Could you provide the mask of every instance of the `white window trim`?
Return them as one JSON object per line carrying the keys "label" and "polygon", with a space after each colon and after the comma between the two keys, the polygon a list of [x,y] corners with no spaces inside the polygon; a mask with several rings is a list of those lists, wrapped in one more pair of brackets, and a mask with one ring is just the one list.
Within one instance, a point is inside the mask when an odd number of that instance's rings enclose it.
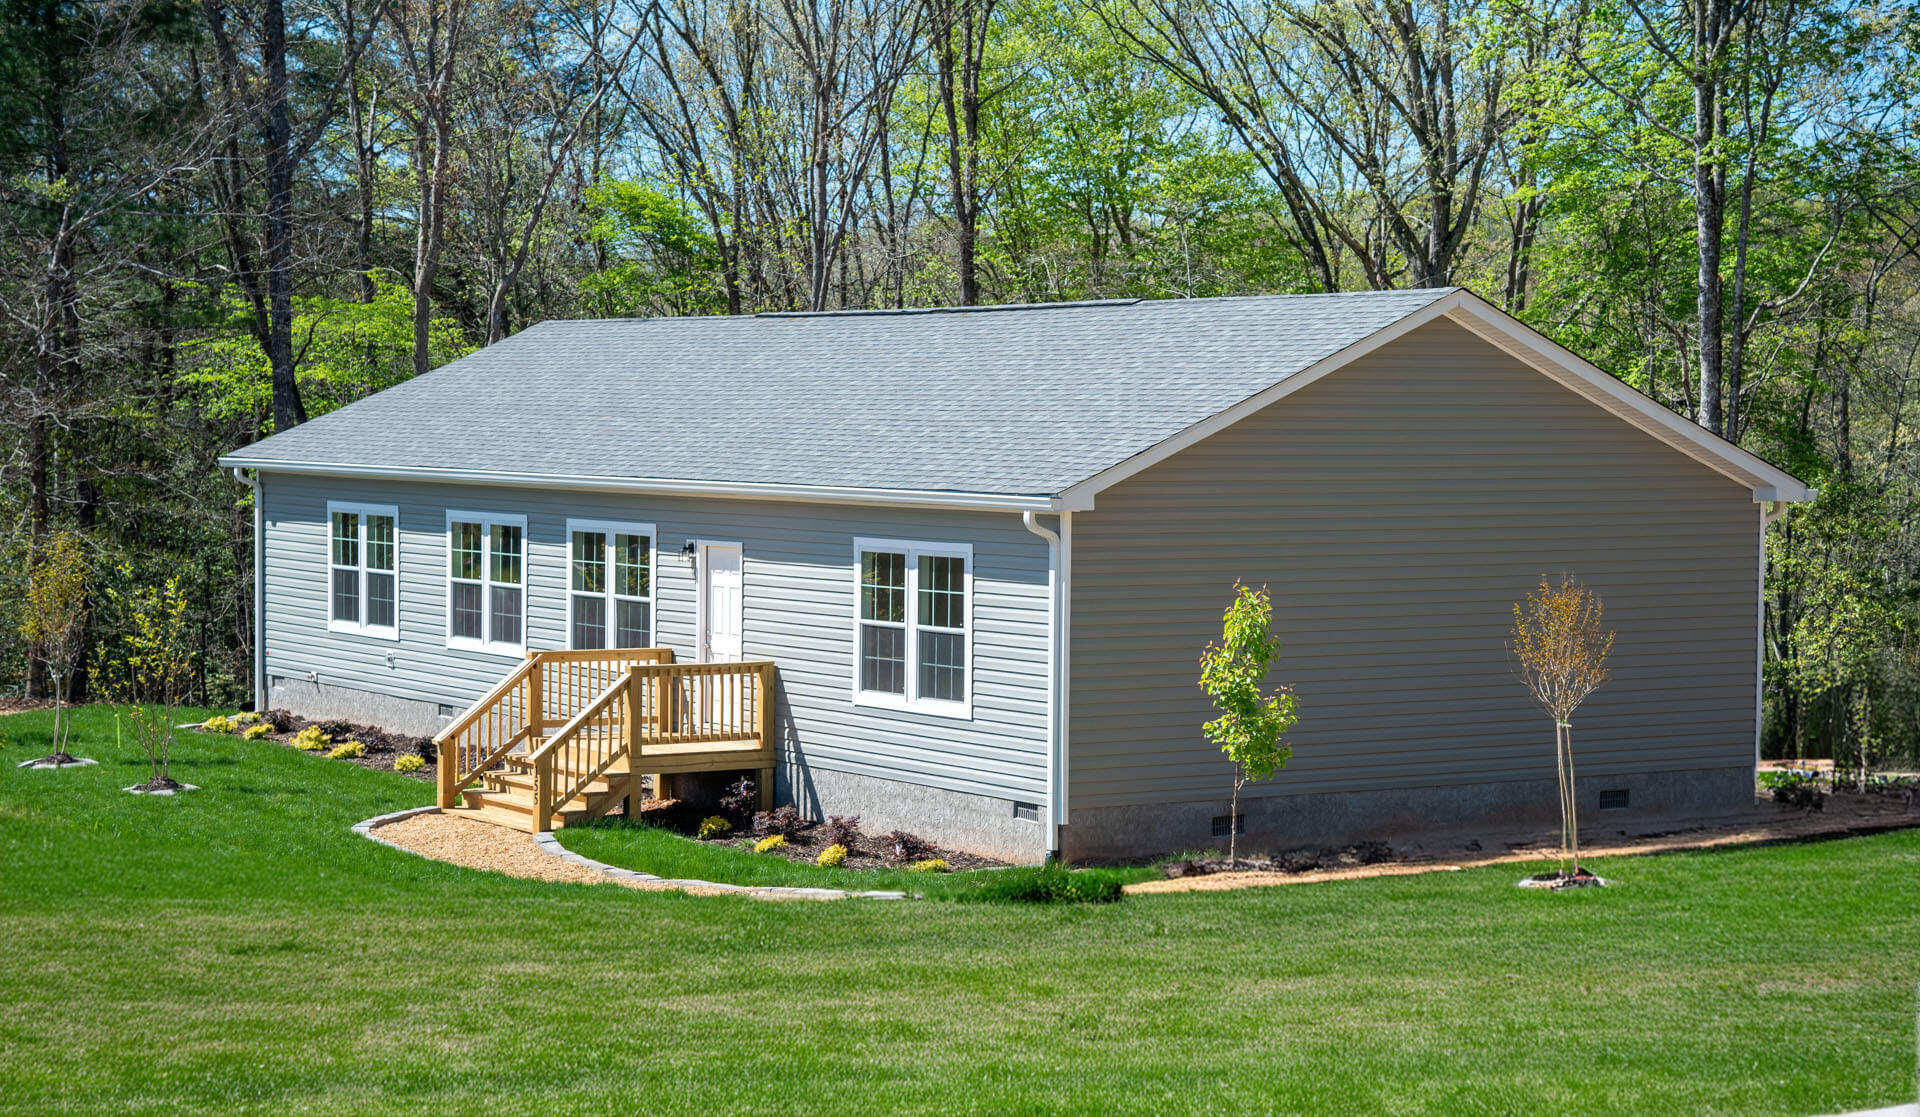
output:
{"label": "white window trim", "polygon": [[[352,502],[328,501],[325,531],[325,606],[328,631],[394,641],[399,640],[400,590],[400,536],[397,506]],[[367,519],[369,515],[391,517],[394,523],[393,544],[394,611],[395,623],[391,626],[375,626],[364,623],[367,612]],[[334,618],[333,575],[337,567],[333,560],[333,519],[340,512],[358,515],[359,622]]]}
{"label": "white window trim", "polygon": [[575,532],[603,532],[610,538],[617,534],[643,535],[648,539],[647,556],[648,568],[647,593],[643,598],[616,594],[612,555],[607,554],[606,589],[600,596],[607,604],[608,639],[612,639],[617,629],[617,600],[645,601],[649,608],[649,634],[654,646],[659,646],[656,592],[658,577],[658,543],[655,524],[570,518],[566,522],[565,618],[568,648],[573,649],[574,628],[572,606],[575,596],[592,596],[572,588],[573,573]]}
{"label": "white window trim", "polygon": [[[519,658],[524,657],[530,621],[532,569],[532,542],[528,532],[526,515],[450,510],[446,511],[441,573],[445,586],[443,631],[448,648]],[[483,629],[490,638],[492,629],[491,594],[491,531],[494,526],[518,526],[521,530],[521,641],[513,643],[454,636],[452,632],[454,578],[452,574],[452,527],[456,523],[480,523],[483,529],[482,600]]]}
{"label": "white window trim", "polygon": [[[853,553],[852,604],[853,629],[850,690],[852,703],[857,706],[908,711],[970,721],[975,688],[974,657],[979,633],[975,622],[973,545],[968,544],[855,537]],[[919,558],[923,556],[959,557],[965,561],[964,588],[965,641],[964,682],[966,700],[957,702],[919,697],[919,663],[918,580]],[[902,696],[861,690],[861,626],[864,622],[861,616],[861,557],[864,552],[900,553],[906,555],[906,694]]]}

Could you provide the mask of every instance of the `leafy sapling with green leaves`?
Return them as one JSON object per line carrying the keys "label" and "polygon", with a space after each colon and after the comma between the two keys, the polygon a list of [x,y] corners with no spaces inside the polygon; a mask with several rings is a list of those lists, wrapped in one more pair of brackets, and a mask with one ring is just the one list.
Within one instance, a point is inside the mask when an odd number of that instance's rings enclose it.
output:
{"label": "leafy sapling with green leaves", "polygon": [[[192,686],[194,650],[187,598],[176,575],[159,586],[142,586],[125,592],[109,584],[105,589],[106,601],[118,612],[124,635],[114,648],[103,646],[97,650],[92,675],[103,697],[117,706],[123,706],[137,741],[148,756],[152,769],[150,781],[138,789],[145,791],[177,790],[182,786],[169,775],[173,727]],[[130,577],[130,569],[122,565],[120,575]]]}
{"label": "leafy sapling with green leaves", "polygon": [[1201,659],[1200,684],[1222,714],[1201,727],[1208,740],[1218,745],[1235,767],[1229,819],[1229,862],[1237,864],[1238,797],[1246,782],[1265,780],[1285,765],[1292,752],[1280,739],[1297,723],[1295,697],[1285,685],[1264,692],[1262,686],[1281,643],[1272,633],[1272,604],[1267,588],[1254,589],[1236,581],[1234,599],[1225,612],[1221,641],[1209,644]]}
{"label": "leafy sapling with green leaves", "polygon": [[45,662],[55,698],[51,754],[36,763],[58,766],[82,763],[66,751],[69,721],[66,710],[71,681],[85,647],[88,629],[90,569],[81,536],[74,531],[54,532],[30,557],[28,582],[21,633],[30,648]]}

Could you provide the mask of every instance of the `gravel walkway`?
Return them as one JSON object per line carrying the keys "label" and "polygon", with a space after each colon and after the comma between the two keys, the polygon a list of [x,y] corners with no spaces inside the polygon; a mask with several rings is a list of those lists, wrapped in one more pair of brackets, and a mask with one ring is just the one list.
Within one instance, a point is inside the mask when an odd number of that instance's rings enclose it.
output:
{"label": "gravel walkway", "polygon": [[531,834],[466,818],[435,813],[416,815],[377,827],[378,838],[427,858],[516,877],[585,884],[615,884],[646,891],[684,891],[699,895],[726,895],[726,890],[697,888],[659,882],[616,879],[586,867],[568,862],[541,850]]}

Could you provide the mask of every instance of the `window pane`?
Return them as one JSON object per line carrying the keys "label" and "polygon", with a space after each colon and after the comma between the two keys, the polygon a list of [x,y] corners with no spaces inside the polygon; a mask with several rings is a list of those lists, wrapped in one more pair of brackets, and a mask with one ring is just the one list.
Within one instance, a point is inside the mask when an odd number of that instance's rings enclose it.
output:
{"label": "window pane", "polygon": [[367,573],[367,625],[377,627],[395,627],[395,576],[390,573],[371,572]]}
{"label": "window pane", "polygon": [[922,631],[919,636],[919,694],[921,698],[951,701],[965,701],[965,636],[961,634]]}
{"label": "window pane", "polygon": [[964,573],[965,559],[946,556],[921,556],[919,560],[918,613],[919,623],[944,628],[965,628]]}
{"label": "window pane", "polygon": [[650,604],[644,601],[617,600],[616,604],[617,620],[617,646],[623,648],[640,648],[652,646],[650,626]]}
{"label": "window pane", "polygon": [[335,569],[332,573],[332,619],[339,621],[359,623],[359,573],[357,569]]}
{"label": "window pane", "polygon": [[369,570],[394,570],[394,517],[381,515],[368,515],[366,519],[366,565]]}
{"label": "window pane", "polygon": [[572,588],[577,591],[592,593],[604,593],[606,586],[606,537],[604,533],[590,532],[573,532],[572,537]]}
{"label": "window pane", "polygon": [[482,559],[483,535],[482,526],[478,523],[465,523],[455,522],[451,530],[451,575],[456,578],[475,580],[480,580],[484,569]]}
{"label": "window pane", "polygon": [[334,565],[347,566],[358,566],[358,546],[359,516],[354,513],[335,513],[332,518],[332,561]]}
{"label": "window pane", "polygon": [[872,625],[861,625],[861,690],[905,695],[905,630]]}
{"label": "window pane", "polygon": [[521,582],[521,553],[523,529],[517,526],[495,524],[492,528],[491,575],[492,582],[515,585]]}
{"label": "window pane", "polygon": [[572,599],[572,647],[579,649],[600,649],[606,647],[606,601],[605,597],[574,595]]}
{"label": "window pane", "polygon": [[452,612],[450,630],[452,636],[478,640],[483,638],[481,603],[482,599],[482,588],[476,583],[455,583],[452,587]]}
{"label": "window pane", "polygon": [[518,644],[521,640],[521,590],[516,586],[506,586],[496,585],[491,588],[490,606],[491,614],[491,627],[488,639],[492,642]]}
{"label": "window pane", "polygon": [[646,597],[650,595],[649,582],[650,573],[648,565],[650,540],[644,535],[618,534],[614,536],[614,591],[617,595],[632,597]]}
{"label": "window pane", "polygon": [[861,615],[862,619],[900,623],[905,621],[905,554],[878,552],[863,552],[861,558]]}

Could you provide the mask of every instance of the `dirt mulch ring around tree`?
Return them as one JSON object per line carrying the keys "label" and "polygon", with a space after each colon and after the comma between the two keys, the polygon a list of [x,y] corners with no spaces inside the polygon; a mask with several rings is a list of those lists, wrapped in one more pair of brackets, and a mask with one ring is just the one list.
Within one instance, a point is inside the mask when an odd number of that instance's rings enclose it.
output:
{"label": "dirt mulch ring around tree", "polygon": [[[1817,812],[1794,811],[1768,801],[1757,802],[1751,816],[1636,834],[1595,824],[1583,832],[1582,858],[1616,857],[1856,836],[1920,827],[1920,801],[1908,802],[1903,796],[1836,791],[1827,798],[1825,808]],[[1309,854],[1321,866],[1290,873],[1283,868],[1202,873],[1126,885],[1124,891],[1139,894],[1222,890],[1452,871],[1496,865],[1551,860],[1557,856],[1557,837],[1531,833],[1521,836],[1467,838],[1461,834],[1422,838],[1370,863],[1362,863],[1353,853],[1358,847]],[[1460,857],[1459,852],[1505,847],[1506,853]],[[1274,860],[1284,865],[1288,854]]]}

